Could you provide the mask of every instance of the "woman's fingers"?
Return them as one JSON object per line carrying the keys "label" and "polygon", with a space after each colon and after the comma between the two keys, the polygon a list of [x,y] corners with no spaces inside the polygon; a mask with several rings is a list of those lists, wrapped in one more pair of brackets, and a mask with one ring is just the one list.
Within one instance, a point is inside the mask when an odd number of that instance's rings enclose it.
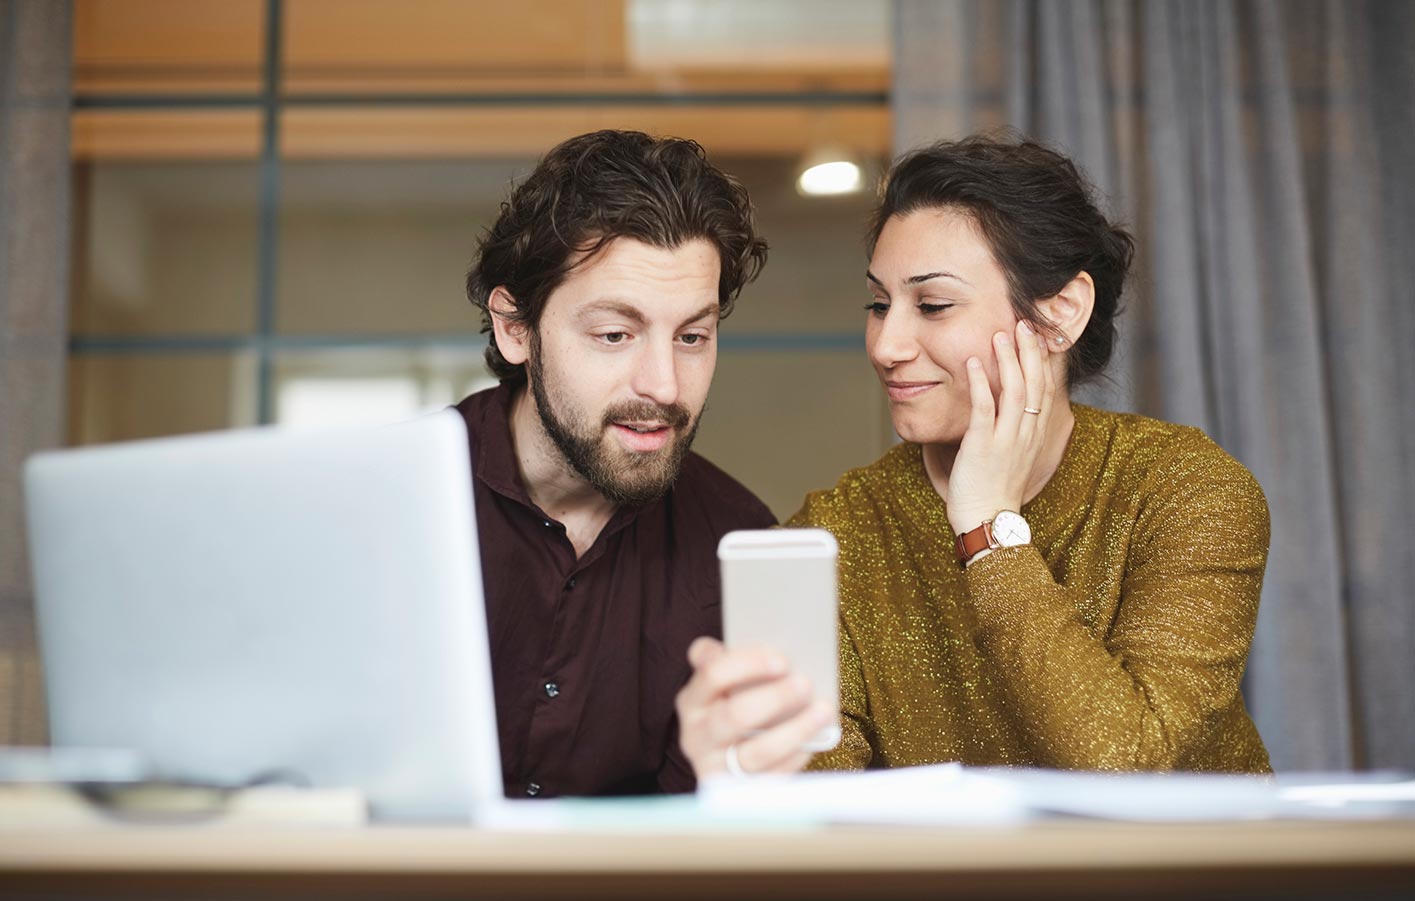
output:
{"label": "woman's fingers", "polygon": [[996,422],[996,408],[991,389],[981,361],[976,356],[968,359],[966,366],[971,408],[969,430],[990,439],[994,431]]}
{"label": "woman's fingers", "polygon": [[1040,409],[1045,399],[1045,367],[1043,359],[1043,342],[1025,320],[1019,320],[1016,335],[1021,374],[1024,382],[1024,391],[1025,407],[1029,409]]}
{"label": "woman's fingers", "polygon": [[1000,385],[999,403],[996,417],[998,433],[1005,435],[1015,435],[1028,399],[1026,380],[1019,361],[1019,351],[1011,335],[1004,332],[994,334],[993,345],[998,365]]}
{"label": "woman's fingers", "polygon": [[1059,354],[1054,360],[1047,337],[1043,334],[1037,334],[1041,360],[1042,376],[1042,412],[1038,426],[1040,432],[1045,433],[1047,425],[1055,409],[1057,389],[1057,376],[1054,370],[1057,365],[1065,366],[1065,356]]}
{"label": "woman's fingers", "polygon": [[1045,419],[1050,412],[1047,408],[1046,387],[1047,369],[1044,359],[1044,338],[1036,334],[1025,320],[1019,320],[1016,329],[1017,343],[1020,368],[1024,382],[1024,399],[1023,419],[1019,433],[1028,445],[1044,431]]}

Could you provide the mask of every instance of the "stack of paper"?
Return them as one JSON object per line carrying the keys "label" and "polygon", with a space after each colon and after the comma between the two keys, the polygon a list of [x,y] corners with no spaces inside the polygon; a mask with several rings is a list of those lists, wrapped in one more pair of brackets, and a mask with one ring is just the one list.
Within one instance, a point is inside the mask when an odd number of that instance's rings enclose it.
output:
{"label": "stack of paper", "polygon": [[698,792],[705,810],[716,816],[734,815],[769,820],[792,816],[839,824],[999,825],[1058,815],[1145,822],[1184,822],[1284,818],[1344,819],[1401,816],[1415,817],[1415,781],[1402,774],[1328,774],[1285,777],[1180,773],[1115,774],[1015,768],[965,768],[953,763],[941,765],[848,773],[810,773],[792,777],[715,778],[706,782]]}

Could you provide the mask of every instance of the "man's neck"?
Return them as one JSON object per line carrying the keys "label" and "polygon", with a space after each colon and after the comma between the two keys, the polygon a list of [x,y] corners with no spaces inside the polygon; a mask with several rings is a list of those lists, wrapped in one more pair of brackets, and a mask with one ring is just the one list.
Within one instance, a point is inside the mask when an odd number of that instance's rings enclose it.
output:
{"label": "man's neck", "polygon": [[535,407],[534,399],[528,386],[522,386],[512,399],[509,425],[513,447],[522,481],[532,502],[547,514],[564,525],[578,557],[583,556],[616,511],[615,505],[594,488],[571,466],[546,432]]}

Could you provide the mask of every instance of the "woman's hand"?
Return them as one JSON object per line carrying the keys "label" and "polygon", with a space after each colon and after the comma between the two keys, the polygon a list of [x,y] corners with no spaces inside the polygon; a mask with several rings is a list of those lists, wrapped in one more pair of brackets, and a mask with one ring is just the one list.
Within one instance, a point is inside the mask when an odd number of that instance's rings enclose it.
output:
{"label": "woman's hand", "polygon": [[698,779],[729,771],[728,752],[734,746],[738,768],[745,773],[791,773],[801,770],[814,754],[801,748],[811,736],[835,720],[839,712],[820,702],[812,703],[812,689],[806,677],[791,672],[785,657],[767,648],[727,649],[720,641],[704,637],[694,641],[687,654],[695,672],[675,700],[680,724],[680,744]]}
{"label": "woman's hand", "polygon": [[1025,321],[1018,321],[1014,338],[1001,330],[993,336],[993,350],[998,363],[1001,396],[995,402],[982,361],[975,357],[966,361],[972,413],[949,475],[945,500],[948,518],[956,535],[973,529],[1003,510],[1020,511],[1034,466],[1044,445],[1057,391],[1050,353],[1044,337],[1037,335]]}

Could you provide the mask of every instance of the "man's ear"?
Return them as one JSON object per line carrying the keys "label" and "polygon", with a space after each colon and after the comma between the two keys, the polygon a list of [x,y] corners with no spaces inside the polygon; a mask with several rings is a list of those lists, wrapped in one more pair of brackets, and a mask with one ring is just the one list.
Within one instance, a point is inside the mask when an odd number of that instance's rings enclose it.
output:
{"label": "man's ear", "polygon": [[[1037,302],[1038,310],[1059,332],[1066,339],[1055,349],[1063,349],[1075,344],[1083,332],[1093,312],[1095,296],[1095,286],[1090,274],[1082,270],[1055,295]],[[1055,332],[1049,339],[1055,341]]]}
{"label": "man's ear", "polygon": [[515,320],[516,306],[514,299],[503,286],[498,286],[492,290],[488,301],[488,305],[491,315],[496,345],[502,357],[512,365],[520,365],[525,363],[529,354],[528,329],[526,324]]}

